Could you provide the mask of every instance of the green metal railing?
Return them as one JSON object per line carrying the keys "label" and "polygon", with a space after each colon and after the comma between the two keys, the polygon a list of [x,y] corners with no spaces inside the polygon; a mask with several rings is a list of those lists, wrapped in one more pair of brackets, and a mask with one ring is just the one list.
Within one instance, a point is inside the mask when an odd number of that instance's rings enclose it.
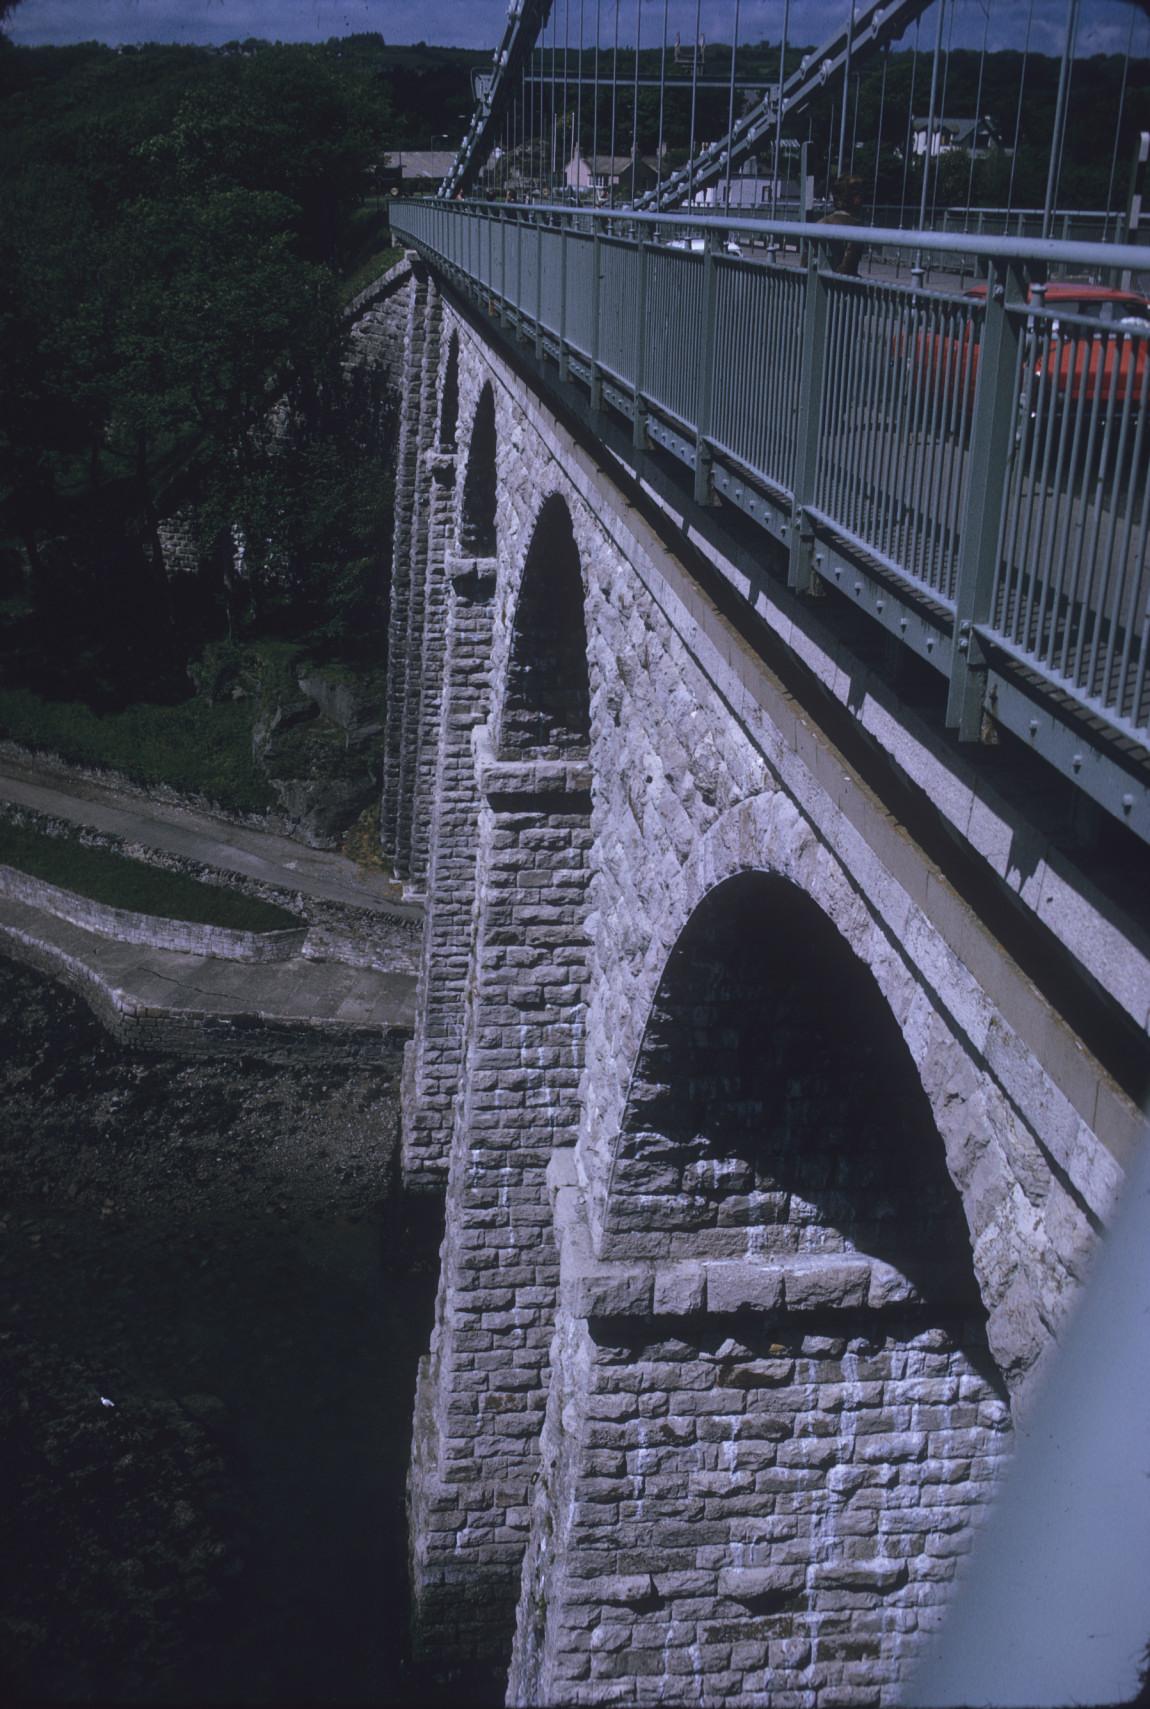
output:
{"label": "green metal railing", "polygon": [[[1150,312],[1083,289],[1079,299],[1044,301],[1044,287],[1026,284],[1055,270],[1150,273],[1150,249],[835,227],[509,205],[409,201],[394,205],[392,228],[582,391],[590,408],[629,420],[636,446],[659,445],[693,468],[696,498],[734,502],[787,546],[790,586],[805,592],[829,583],[949,678],[947,721],[964,739],[978,739],[989,712],[1145,839],[1150,835]],[[913,282],[833,274],[827,251],[854,238],[884,253],[901,245]],[[980,296],[923,290],[924,256],[975,250],[985,277]],[[781,264],[776,246],[801,244],[806,265]]]}

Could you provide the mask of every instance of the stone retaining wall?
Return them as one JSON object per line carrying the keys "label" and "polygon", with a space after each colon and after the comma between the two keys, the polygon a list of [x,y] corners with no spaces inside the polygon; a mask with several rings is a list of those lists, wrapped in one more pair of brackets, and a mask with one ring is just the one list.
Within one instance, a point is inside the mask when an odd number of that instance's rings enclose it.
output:
{"label": "stone retaining wall", "polygon": [[307,925],[258,933],[156,916],[111,907],[37,878],[12,867],[0,863],[0,894],[46,911],[77,926],[120,942],[141,944],[167,950],[231,960],[258,963],[287,960],[302,951],[307,932]]}
{"label": "stone retaining wall", "polygon": [[331,960],[384,972],[413,970],[418,958],[422,919],[418,908],[404,906],[389,912],[333,902],[216,867],[66,820],[0,801],[0,817],[17,824],[27,824],[49,835],[75,839],[85,846],[104,848],[144,864],[180,874],[307,916],[307,933],[300,953],[307,959]]}
{"label": "stone retaining wall", "polygon": [[302,1054],[310,1059],[390,1065],[398,1075],[409,1033],[396,1027],[382,1034],[377,1027],[356,1027],[325,1022],[294,1021],[253,1012],[216,1015],[142,1005],[106,984],[96,971],[58,946],[46,943],[34,933],[0,921],[0,951],[54,979],[81,997],[111,1034],[125,1046],[186,1056],[253,1055],[274,1061],[297,1059]]}

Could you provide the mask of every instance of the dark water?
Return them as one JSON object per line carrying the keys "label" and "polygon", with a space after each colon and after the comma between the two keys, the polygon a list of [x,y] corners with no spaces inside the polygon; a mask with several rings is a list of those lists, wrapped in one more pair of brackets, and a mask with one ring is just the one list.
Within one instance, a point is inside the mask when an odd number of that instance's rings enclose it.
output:
{"label": "dark water", "polygon": [[127,1051],[110,1041],[80,1002],[41,978],[0,960],[1,1142],[0,1470],[8,1525],[0,1573],[0,1650],[9,1700],[270,1704],[406,1703],[425,1699],[408,1666],[404,1489],[417,1358],[427,1346],[434,1292],[436,1232],[428,1212],[395,1196],[396,1084],[381,1071],[219,1059],[194,1063]]}

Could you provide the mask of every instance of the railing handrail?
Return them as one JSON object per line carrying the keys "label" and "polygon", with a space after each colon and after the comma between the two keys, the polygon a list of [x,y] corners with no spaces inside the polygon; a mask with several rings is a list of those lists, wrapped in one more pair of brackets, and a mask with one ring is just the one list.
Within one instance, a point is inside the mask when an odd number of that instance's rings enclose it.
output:
{"label": "railing handrail", "polygon": [[[807,265],[771,266],[724,256],[719,238],[765,227],[737,217],[478,201],[411,200],[394,204],[395,226],[505,330],[579,391],[595,432],[630,421],[632,445],[666,452],[692,471],[696,500],[725,499],[767,530],[786,551],[787,584],[798,593],[833,588],[948,680],[945,724],[972,742],[993,726],[1009,731],[1150,844],[1150,327],[1078,314],[1039,300],[1037,265],[1126,274],[1150,270],[1150,248],[772,221],[766,231],[799,244]],[[915,256],[911,283],[835,275],[827,249],[854,242],[876,249],[885,242]],[[921,289],[930,256],[957,252],[982,256],[988,288],[976,295]],[[709,233],[702,246],[651,242],[653,230]]]}
{"label": "railing handrail", "polygon": [[930,231],[855,225],[749,219],[739,216],[707,214],[651,213],[639,210],[604,209],[560,203],[523,203],[470,199],[446,201],[429,198],[403,198],[392,206],[418,205],[425,200],[440,209],[530,222],[539,217],[592,220],[608,225],[663,227],[674,226],[724,235],[737,232],[760,238],[764,233],[790,241],[835,244],[860,242],[872,246],[893,246],[936,253],[952,253],[1004,261],[1035,261],[1050,265],[1089,267],[1150,273],[1150,246]]}

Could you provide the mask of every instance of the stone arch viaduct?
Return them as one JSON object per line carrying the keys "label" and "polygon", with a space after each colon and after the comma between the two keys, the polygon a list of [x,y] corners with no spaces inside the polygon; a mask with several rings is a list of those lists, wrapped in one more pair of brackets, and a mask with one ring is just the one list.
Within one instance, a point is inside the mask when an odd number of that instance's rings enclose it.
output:
{"label": "stone arch viaduct", "polygon": [[918,693],[829,602],[793,596],[723,508],[699,508],[659,460],[589,430],[532,361],[413,257],[394,276],[387,311],[402,339],[402,393],[383,824],[385,852],[427,909],[417,1023],[404,1068],[403,1163],[407,1188],[446,1195],[436,1323],[418,1387],[410,1492],[417,1643],[427,1655],[509,1666],[509,1702],[843,1704],[893,1702],[922,1634],[938,1623],[1009,1445],[1090,1264],[1139,1131],[1150,982],[1137,890],[1096,819],[1076,816],[1034,757],[956,745]]}

